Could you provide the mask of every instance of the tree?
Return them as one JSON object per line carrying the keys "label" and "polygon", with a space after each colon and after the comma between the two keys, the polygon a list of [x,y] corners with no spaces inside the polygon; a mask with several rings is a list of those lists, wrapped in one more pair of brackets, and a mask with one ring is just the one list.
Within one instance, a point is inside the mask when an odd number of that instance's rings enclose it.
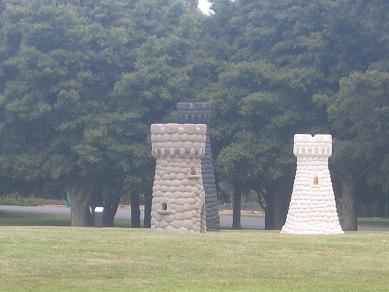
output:
{"label": "tree", "polygon": [[315,131],[310,122],[316,121],[314,107],[307,92],[312,92],[310,70],[282,69],[263,61],[230,64],[220,77],[218,89],[213,97],[217,113],[213,138],[221,150],[217,158],[217,168],[220,180],[225,180],[231,183],[235,190],[235,227],[239,227],[239,204],[241,195],[255,189],[256,193],[266,200],[267,220],[267,228],[280,228],[286,217],[293,178],[294,160],[291,154],[293,135],[299,131]]}
{"label": "tree", "polygon": [[383,192],[388,192],[389,188],[388,180],[385,174],[388,170],[389,148],[389,98],[389,72],[367,71],[365,72],[354,72],[340,81],[340,89],[336,94],[330,97],[325,97],[329,117],[333,130],[334,136],[338,138],[335,141],[333,164],[334,173],[338,176],[341,183],[342,227],[346,230],[357,230],[356,220],[357,216],[355,203],[356,197],[356,183],[366,177],[368,186],[380,188]]}
{"label": "tree", "polygon": [[150,124],[156,121],[161,122],[171,111],[180,96],[191,96],[187,76],[195,55],[189,40],[195,33],[197,17],[202,17],[196,8],[183,1],[164,1],[160,0],[138,1],[56,1],[36,0],[32,1],[18,0],[7,4],[1,18],[7,25],[1,27],[1,87],[0,132],[2,136],[1,150],[2,171],[11,182],[12,175],[30,185],[53,183],[72,194],[72,225],[91,225],[94,207],[100,205],[105,206],[105,223],[111,226],[121,196],[125,193],[132,195],[135,206],[140,193],[150,193],[153,166],[148,139]]}
{"label": "tree", "polygon": [[[273,168],[277,169],[271,183],[267,181],[269,174],[259,172],[260,166],[251,167],[251,159],[257,159],[261,163],[260,157],[236,156],[244,165],[245,175],[239,176],[235,170],[229,177],[243,178],[254,177],[261,185],[254,188],[266,198],[267,227],[280,228],[286,211],[274,215],[271,211],[286,210],[283,206],[288,199],[287,195],[277,197],[277,193],[289,193],[293,170],[291,159],[291,152],[282,152],[291,147],[292,136],[296,133],[324,133],[330,130],[325,108],[313,102],[313,96],[323,94],[333,95],[339,88],[339,79],[355,70],[366,70],[373,65],[382,68],[387,60],[387,49],[386,34],[388,22],[383,12],[389,8],[387,1],[330,1],[322,0],[242,1],[214,0],[212,8],[216,13],[207,19],[208,34],[215,40],[209,50],[218,62],[218,79],[213,87],[200,94],[210,94],[217,104],[216,108],[219,116],[219,128],[214,135],[220,138],[215,148],[222,162],[233,154],[224,154],[230,147],[237,148],[242,131],[259,138],[252,140],[253,146],[248,150],[248,146],[242,147],[251,155],[256,152],[255,147],[273,145],[274,152],[267,151],[263,154],[269,163],[265,166],[268,170]],[[283,162],[272,161],[273,154]],[[273,204],[281,204],[272,209]],[[334,151],[342,151],[338,147]]]}
{"label": "tree", "polygon": [[[323,133],[331,131],[335,138],[332,168],[336,174],[335,187],[342,195],[342,206],[353,206],[355,198],[366,200],[388,197],[386,142],[364,133],[373,123],[383,123],[377,118],[384,109],[371,108],[363,102],[378,99],[379,91],[386,92],[385,85],[383,74],[389,69],[388,19],[389,2],[384,0],[331,1],[327,0],[212,0],[214,14],[205,17],[197,9],[196,1],[177,0],[117,1],[70,0],[66,1],[32,0],[14,0],[0,5],[0,174],[2,192],[38,193],[43,191],[59,193],[72,192],[72,222],[76,225],[91,224],[94,207],[103,205],[106,210],[105,224],[111,225],[121,196],[132,197],[133,226],[140,226],[139,203],[145,197],[145,227],[150,225],[151,190],[154,162],[150,154],[149,129],[151,123],[172,121],[176,101],[209,100],[215,104],[216,119],[211,127],[219,181],[225,185],[231,184],[235,192],[234,227],[239,227],[240,196],[255,190],[266,210],[266,228],[280,228],[286,215],[295,164],[292,152],[292,138],[295,133]],[[361,102],[368,116],[353,115],[341,101]],[[351,222],[355,222],[355,212],[341,211]],[[362,146],[349,155],[350,142]],[[353,124],[361,124],[352,134]],[[369,98],[363,100],[361,91]]]}

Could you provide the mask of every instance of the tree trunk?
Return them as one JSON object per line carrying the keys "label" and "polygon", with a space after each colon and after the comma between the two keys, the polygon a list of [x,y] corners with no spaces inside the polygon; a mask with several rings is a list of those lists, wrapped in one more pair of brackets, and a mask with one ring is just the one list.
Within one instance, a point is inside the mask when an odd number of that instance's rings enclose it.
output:
{"label": "tree trunk", "polygon": [[139,205],[140,201],[139,194],[137,193],[132,193],[131,196],[130,200],[131,208],[131,227],[134,228],[139,228],[141,227],[140,214],[140,210]]}
{"label": "tree trunk", "polygon": [[370,216],[375,217],[379,217],[378,212],[379,214],[379,210],[380,202],[377,200],[376,200],[371,204],[372,206],[372,215]]}
{"label": "tree trunk", "polygon": [[286,178],[281,182],[276,183],[273,189],[266,198],[266,204],[267,206],[265,212],[265,230],[280,230],[285,223],[289,207],[291,197],[293,182],[293,177],[291,176],[290,178]]}
{"label": "tree trunk", "polygon": [[343,177],[342,183],[342,190],[339,209],[340,221],[341,226],[344,231],[357,231],[357,219],[356,206],[354,200],[354,183],[353,179],[352,174],[348,174]]}
{"label": "tree trunk", "polygon": [[103,207],[103,194],[102,189],[98,187],[95,185],[94,184],[90,191],[91,194],[89,202],[90,206],[91,216],[91,224],[93,225],[96,223],[94,222],[95,216],[95,208],[98,207]]}
{"label": "tree trunk", "polygon": [[265,212],[265,228],[266,230],[270,230],[273,225],[273,208],[272,210],[270,199],[271,201],[271,197],[268,197],[267,193],[265,191],[261,190],[260,191],[256,190],[257,195],[258,194],[262,194],[263,195],[258,195],[258,201],[261,206],[262,210]]}
{"label": "tree trunk", "polygon": [[151,226],[151,216],[152,198],[152,193],[153,192],[149,191],[144,194],[144,228],[150,228]]}
{"label": "tree trunk", "polygon": [[241,227],[241,199],[242,193],[240,189],[241,188],[235,188],[234,192],[233,205],[233,218],[232,229],[240,229]]}
{"label": "tree trunk", "polygon": [[103,222],[104,226],[109,227],[114,227],[114,218],[116,214],[120,201],[120,196],[118,196],[116,192],[111,189],[104,189],[100,187],[95,186],[93,189],[93,195],[90,200],[90,204],[92,213],[92,223],[94,220],[94,211],[96,207],[104,207],[103,218]]}
{"label": "tree trunk", "polygon": [[274,219],[273,211],[273,207],[270,201],[271,200],[270,198],[266,200],[265,217],[265,229],[268,230],[272,230],[274,225],[273,223]]}
{"label": "tree trunk", "polygon": [[280,230],[285,223],[286,219],[290,200],[290,196],[286,193],[282,192],[275,192],[269,196],[267,203],[267,207],[265,211],[265,230]]}
{"label": "tree trunk", "polygon": [[104,219],[103,217],[104,222],[104,226],[109,227],[113,227],[114,225],[114,218],[116,214],[119,205],[120,199],[120,197],[110,200],[110,202],[106,202],[104,205]]}
{"label": "tree trunk", "polygon": [[86,187],[79,187],[74,189],[71,195],[71,226],[92,226],[92,218],[89,207],[90,203],[90,197],[88,191]]}

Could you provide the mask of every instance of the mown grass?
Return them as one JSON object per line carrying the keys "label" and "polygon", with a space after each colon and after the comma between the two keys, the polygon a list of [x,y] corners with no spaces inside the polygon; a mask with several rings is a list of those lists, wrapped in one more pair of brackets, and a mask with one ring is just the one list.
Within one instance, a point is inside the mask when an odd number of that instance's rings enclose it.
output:
{"label": "mown grass", "polygon": [[[0,226],[70,226],[70,215],[58,214],[52,214],[34,213],[26,212],[4,211],[0,211]],[[130,227],[131,223],[129,219],[117,218],[115,220],[115,227]]]}
{"label": "mown grass", "polygon": [[0,205],[4,205],[25,206],[32,206],[51,205],[65,205],[66,201],[65,200],[55,199],[38,198],[34,197],[25,197],[15,194],[10,194],[6,196],[0,196]]}
{"label": "mown grass", "polygon": [[255,291],[388,291],[389,284],[389,235],[385,233],[351,233],[335,236],[287,236],[272,232],[246,231],[228,231],[212,232],[200,235],[184,234],[158,234],[147,230],[116,228],[104,229],[60,227],[0,227],[0,291],[151,291],[202,291],[206,290]]}
{"label": "mown grass", "polygon": [[361,217],[363,218],[358,218],[358,222],[359,224],[363,224],[373,226],[389,227],[389,217]]}
{"label": "mown grass", "polygon": [[0,226],[70,226],[70,220],[69,215],[53,214],[38,214],[25,212],[0,211]]}

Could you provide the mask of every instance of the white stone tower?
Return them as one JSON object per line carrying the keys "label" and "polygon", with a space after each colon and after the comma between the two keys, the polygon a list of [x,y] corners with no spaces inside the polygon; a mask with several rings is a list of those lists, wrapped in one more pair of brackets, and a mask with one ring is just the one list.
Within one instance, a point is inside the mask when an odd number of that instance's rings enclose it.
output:
{"label": "white stone tower", "polygon": [[179,231],[206,232],[205,195],[202,181],[201,166],[201,160],[205,153],[206,131],[206,125],[202,124],[152,124],[151,129],[152,154],[156,159],[156,168],[153,187],[153,193],[151,219],[151,228],[156,231]]}
{"label": "white stone tower", "polygon": [[[220,228],[220,220],[218,212],[218,207],[216,186],[214,172],[211,144],[211,138],[207,127],[207,133],[205,149],[205,154],[202,160],[202,177],[205,194],[206,220],[207,230],[215,230]],[[213,115],[213,108],[211,102],[199,102],[189,103],[183,102],[181,103],[177,103],[177,119],[178,123],[190,123],[209,124]]]}
{"label": "white stone tower", "polygon": [[328,168],[328,159],[332,154],[332,135],[318,135],[312,136],[308,134],[296,134],[294,137],[294,147],[293,152],[297,159],[297,167],[291,200],[287,217],[286,222],[280,233],[299,234],[339,234],[343,233],[339,222],[329,169]]}

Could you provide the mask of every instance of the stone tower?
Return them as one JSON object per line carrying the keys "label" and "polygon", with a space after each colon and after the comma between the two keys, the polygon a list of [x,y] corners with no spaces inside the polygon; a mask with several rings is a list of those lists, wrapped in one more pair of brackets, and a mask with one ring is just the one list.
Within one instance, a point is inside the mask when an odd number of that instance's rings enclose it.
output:
{"label": "stone tower", "polygon": [[156,168],[153,187],[153,193],[151,217],[151,228],[156,231],[181,231],[206,232],[205,201],[205,195],[202,181],[201,160],[205,153],[206,129],[206,125],[202,124],[152,124],[151,129],[152,154],[156,159]]}
{"label": "stone tower", "polygon": [[332,154],[332,139],[331,135],[317,135],[313,136],[305,134],[296,134],[294,137],[294,147],[293,152],[297,159],[297,167],[291,200],[287,217],[286,222],[280,233],[299,234],[339,234],[343,233],[339,222],[328,164],[328,159]]}
{"label": "stone tower", "polygon": [[[220,221],[218,211],[217,197],[215,180],[210,136],[207,130],[205,151],[205,155],[202,160],[202,177],[204,186],[205,194],[206,215],[207,227],[208,230],[212,230],[219,229]],[[193,103],[177,103],[177,121],[180,123],[193,123],[208,124],[212,118],[213,112],[211,103],[207,102],[197,102]]]}

